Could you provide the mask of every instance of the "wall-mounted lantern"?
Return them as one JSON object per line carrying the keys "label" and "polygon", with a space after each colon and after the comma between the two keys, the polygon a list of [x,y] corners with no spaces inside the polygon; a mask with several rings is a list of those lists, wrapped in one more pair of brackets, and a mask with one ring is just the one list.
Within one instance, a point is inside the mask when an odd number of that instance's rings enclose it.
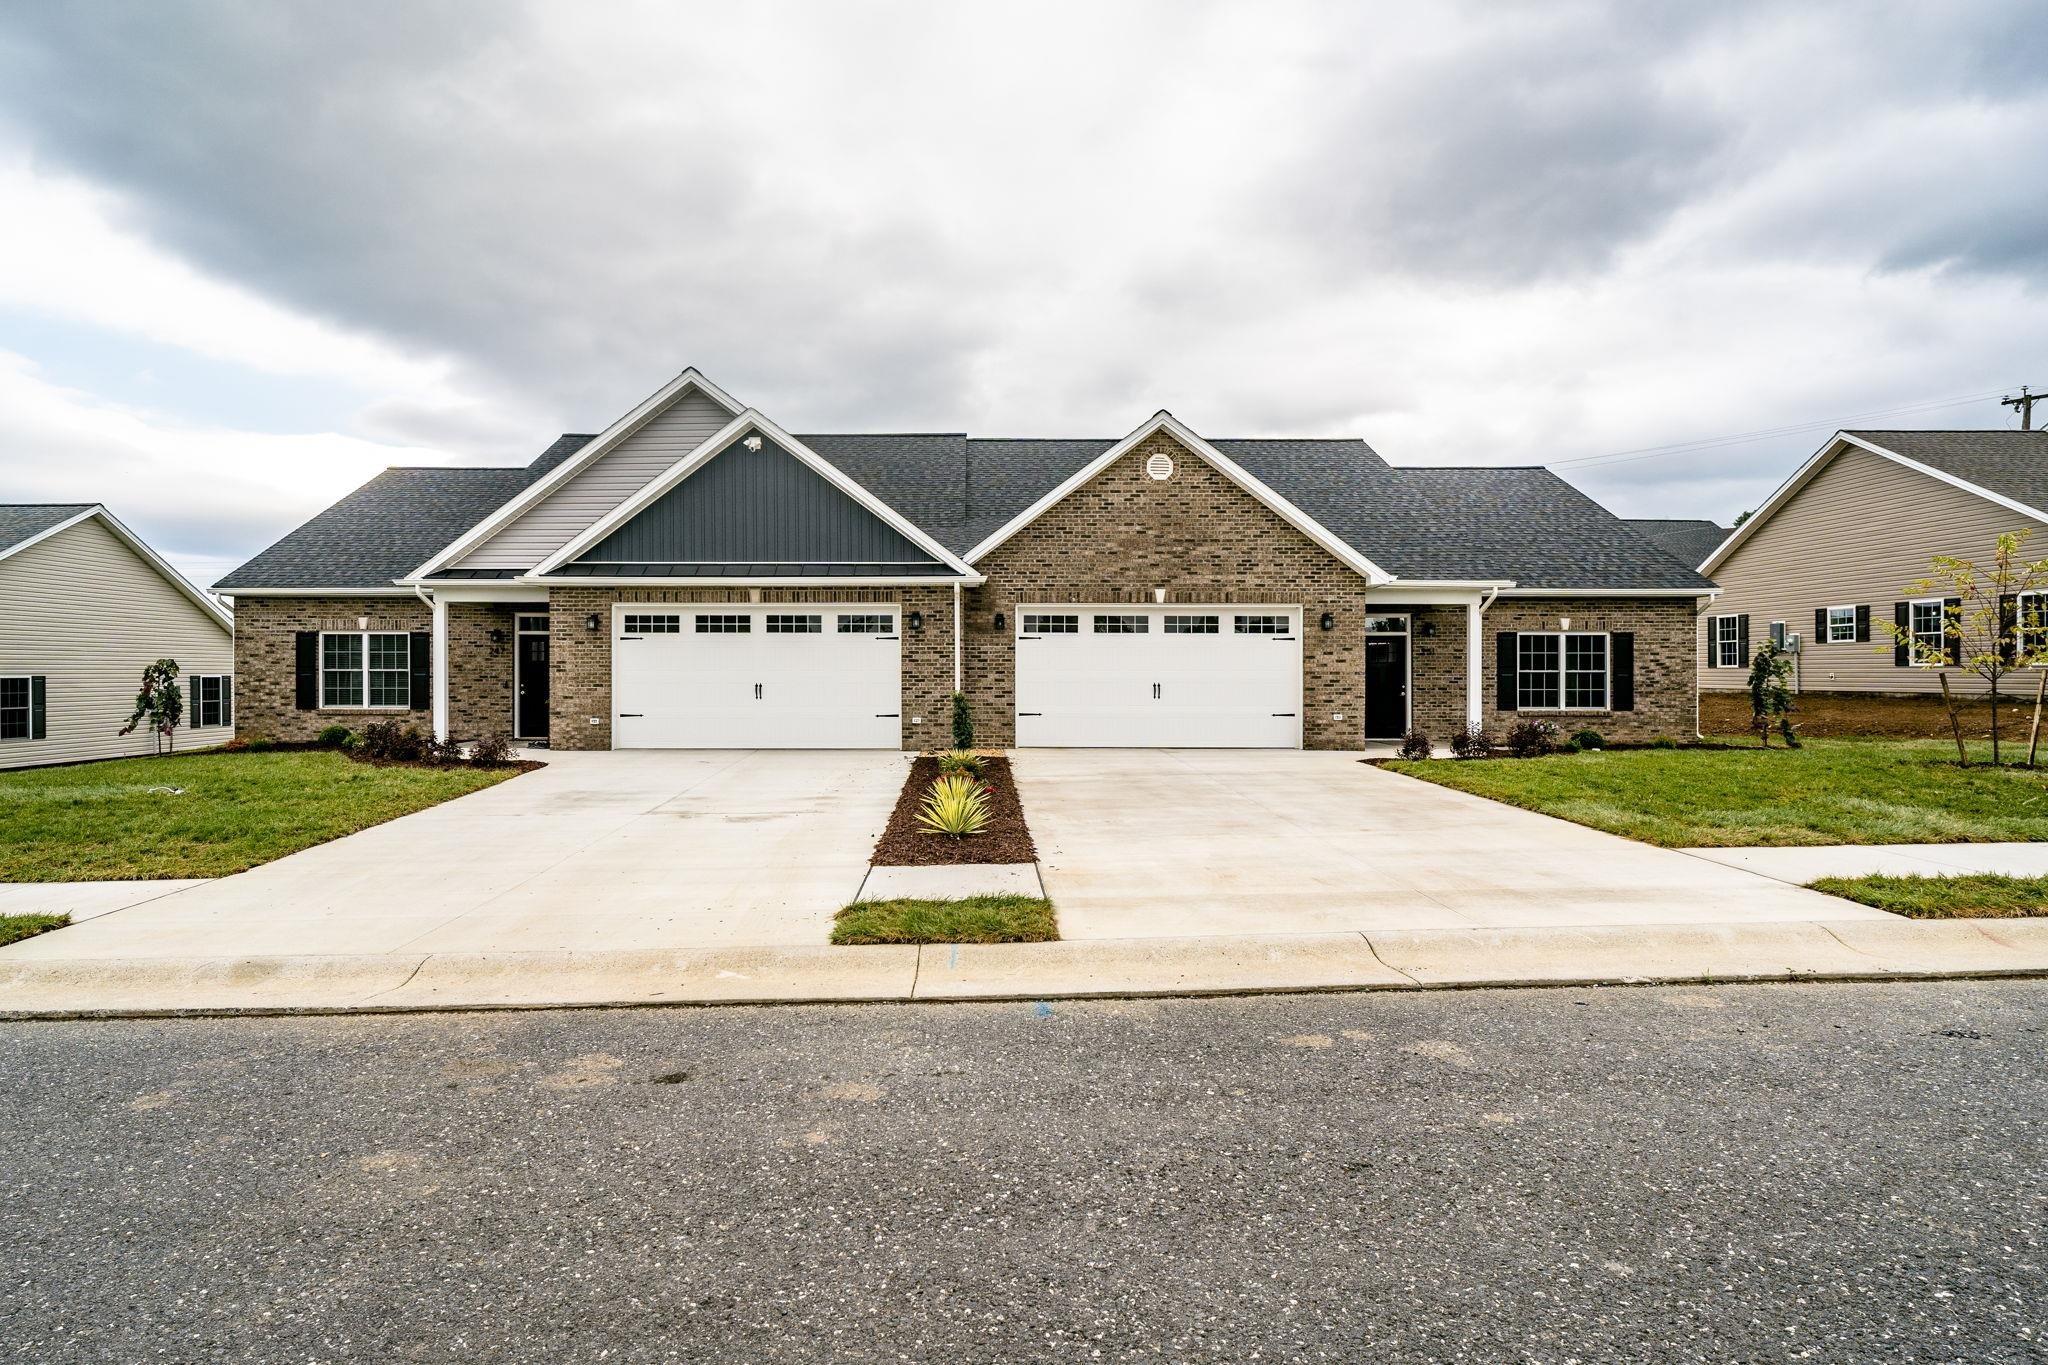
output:
{"label": "wall-mounted lantern", "polygon": [[908,628],[912,633],[922,633],[924,622],[923,612],[914,610],[908,614],[906,619]]}
{"label": "wall-mounted lantern", "polygon": [[1414,632],[1418,637],[1425,638],[1433,637],[1436,632],[1436,626],[1434,620],[1424,619],[1415,624]]}
{"label": "wall-mounted lantern", "polygon": [[489,640],[495,645],[502,645],[506,639],[506,632],[501,628],[492,628],[489,632]]}
{"label": "wall-mounted lantern", "polygon": [[1333,630],[1335,625],[1335,618],[1334,613],[1326,611],[1321,614],[1319,621],[1320,629],[1327,632]]}
{"label": "wall-mounted lantern", "polygon": [[996,632],[1000,632],[1004,630],[1006,623],[1006,615],[999,611],[994,613],[992,622],[993,628]]}
{"label": "wall-mounted lantern", "polygon": [[599,615],[595,613],[588,614],[585,621],[586,629],[593,632],[599,630],[601,624]]}

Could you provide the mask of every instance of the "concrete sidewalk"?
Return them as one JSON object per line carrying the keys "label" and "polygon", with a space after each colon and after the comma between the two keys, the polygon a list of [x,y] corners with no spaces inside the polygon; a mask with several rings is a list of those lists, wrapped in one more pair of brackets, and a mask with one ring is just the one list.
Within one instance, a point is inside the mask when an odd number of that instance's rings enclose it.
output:
{"label": "concrete sidewalk", "polygon": [[1694,848],[1681,851],[1708,861],[1802,886],[1822,877],[1852,877],[1868,875],[1941,876],[1981,873],[2015,876],[2048,876],[2048,842],[1899,844],[1891,845],[1834,845],[1756,848]]}
{"label": "concrete sidewalk", "polygon": [[687,951],[450,953],[218,958],[0,958],[0,1017],[441,1010],[554,1007],[1033,999],[1491,986],[2048,975],[2048,919],[1924,921],[1878,920],[1519,929],[1432,929],[1354,933],[1073,941],[1036,945],[750,948]]}

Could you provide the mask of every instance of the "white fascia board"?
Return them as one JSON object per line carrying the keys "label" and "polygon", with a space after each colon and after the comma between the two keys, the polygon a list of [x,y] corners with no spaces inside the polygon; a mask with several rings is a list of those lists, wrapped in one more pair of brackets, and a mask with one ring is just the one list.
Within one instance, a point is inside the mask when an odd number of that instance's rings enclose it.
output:
{"label": "white fascia board", "polygon": [[533,602],[538,600],[534,587],[519,580],[447,580],[443,579],[422,586],[435,600],[453,602]]}
{"label": "white fascia board", "polygon": [[603,577],[593,576],[531,576],[514,581],[539,587],[663,588],[678,587],[827,587],[853,589],[864,587],[937,586],[955,585],[974,588],[986,582],[985,576],[970,572],[965,576],[862,576],[858,577],[800,576],[775,577],[769,576],[664,577],[646,576]]}
{"label": "white fascia board", "polygon": [[[230,598],[253,597],[416,597],[416,592],[413,586],[292,587],[288,588],[269,587],[220,589],[221,595]],[[430,583],[425,585],[430,591],[435,585]]]}
{"label": "white fascia board", "polygon": [[1499,595],[1505,598],[1695,598],[1716,596],[1720,589],[1706,586],[1635,589],[1566,588],[1505,588]]}
{"label": "white fascia board", "polygon": [[741,405],[692,367],[675,377],[571,456],[490,514],[402,580],[414,583],[461,557],[525,513],[690,391],[700,391],[731,413],[741,412]]}
{"label": "white fascia board", "polygon": [[965,556],[969,564],[980,560],[1152,435],[1163,430],[1353,570],[1375,585],[1391,582],[1394,578],[1175,418],[1164,409],[1011,520]]}
{"label": "white fascia board", "polygon": [[1512,587],[1512,581],[1486,582],[1414,581],[1397,579],[1390,583],[1372,586],[1366,591],[1366,603],[1369,610],[1378,606],[1417,605],[1462,605],[1478,602],[1489,594],[1497,594]]}
{"label": "white fascia board", "polygon": [[530,577],[541,578],[571,562],[635,516],[750,431],[764,435],[937,560],[965,576],[974,574],[970,566],[888,505],[758,411],[750,408],[739,413],[731,422],[530,571]]}
{"label": "white fascia board", "polygon": [[89,520],[99,519],[113,535],[217,624],[232,634],[234,626],[232,614],[216,599],[192,583],[102,505],[96,503],[91,508],[16,544],[0,555],[3,559]]}

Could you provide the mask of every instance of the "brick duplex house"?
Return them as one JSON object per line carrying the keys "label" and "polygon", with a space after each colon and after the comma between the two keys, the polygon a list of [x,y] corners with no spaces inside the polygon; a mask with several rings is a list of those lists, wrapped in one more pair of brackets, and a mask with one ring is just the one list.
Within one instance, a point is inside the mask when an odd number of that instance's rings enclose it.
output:
{"label": "brick duplex house", "polygon": [[690,369],[596,436],[564,435],[527,467],[389,469],[219,581],[237,605],[238,722],[243,733],[302,740],[327,725],[411,714],[460,740],[498,731],[565,749],[652,747],[931,747],[947,744],[952,693],[964,692],[982,745],[1356,748],[1419,727],[1440,743],[1467,724],[1497,730],[1528,713],[1628,740],[1695,733],[1695,621],[1710,582],[1542,468],[1391,468],[1360,440],[1207,440],[1162,411],[1119,440],[1015,440],[946,435],[792,435]]}

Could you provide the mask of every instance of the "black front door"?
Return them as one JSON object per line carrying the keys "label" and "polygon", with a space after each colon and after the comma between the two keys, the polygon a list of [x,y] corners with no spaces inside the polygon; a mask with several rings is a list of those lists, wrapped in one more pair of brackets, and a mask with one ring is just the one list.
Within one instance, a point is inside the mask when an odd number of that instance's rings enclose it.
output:
{"label": "black front door", "polygon": [[549,636],[545,634],[521,633],[518,637],[518,656],[516,690],[516,738],[547,739],[549,732]]}
{"label": "black front door", "polygon": [[1408,691],[1408,642],[1405,636],[1367,636],[1366,643],[1365,687],[1365,738],[1375,740],[1398,740],[1405,734],[1409,724]]}

